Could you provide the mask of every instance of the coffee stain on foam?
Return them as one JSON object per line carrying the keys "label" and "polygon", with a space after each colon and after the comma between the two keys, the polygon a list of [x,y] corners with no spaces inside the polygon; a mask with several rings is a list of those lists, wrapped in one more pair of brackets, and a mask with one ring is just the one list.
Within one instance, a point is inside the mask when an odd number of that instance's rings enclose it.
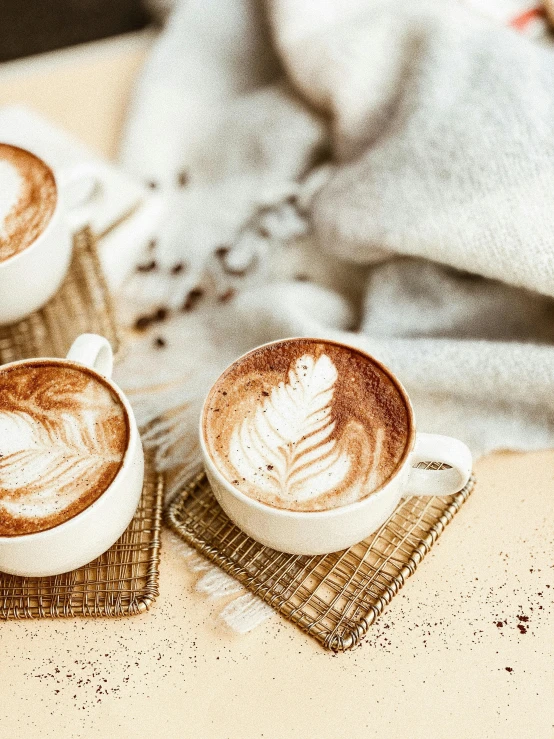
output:
{"label": "coffee stain on foam", "polygon": [[373,452],[372,462],[368,477],[364,485],[367,489],[371,490],[377,487],[381,481],[381,477],[379,469],[379,463],[382,453],[385,435],[384,429],[380,428],[376,431],[375,446]]}
{"label": "coffee stain on foam", "polygon": [[15,167],[7,161],[0,159],[0,239],[6,239],[8,235],[6,224],[7,219],[19,201],[22,183],[19,173]]}

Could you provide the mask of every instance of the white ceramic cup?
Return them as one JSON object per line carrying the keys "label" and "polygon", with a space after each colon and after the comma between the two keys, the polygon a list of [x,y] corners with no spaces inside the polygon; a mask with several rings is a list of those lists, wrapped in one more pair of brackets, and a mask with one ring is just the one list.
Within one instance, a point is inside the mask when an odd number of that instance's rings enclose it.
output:
{"label": "white ceramic cup", "polygon": [[[80,513],[55,527],[39,532],[17,536],[0,537],[0,571],[21,576],[51,576],[72,570],[82,566],[99,556],[112,546],[123,533],[132,519],[138,505],[142,491],[144,472],[144,461],[142,445],[133,412],[128,401],[120,389],[110,380],[113,362],[111,346],[105,338],[92,334],[83,334],[76,339],[65,359],[47,359],[62,366],[86,366],[87,370],[104,378],[125,409],[129,424],[129,438],[122,464],[115,478],[98,499]],[[36,361],[31,359],[3,365],[3,369]]]}
{"label": "white ceramic cup", "polygon": [[[361,541],[380,527],[392,513],[404,495],[433,496],[454,494],[465,486],[471,474],[472,458],[470,450],[463,442],[450,437],[416,432],[414,414],[407,393],[393,373],[376,360],[358,349],[354,350],[365,356],[391,378],[406,402],[410,418],[410,437],[403,456],[395,470],[380,487],[363,499],[341,507],[315,512],[301,512],[272,507],[247,496],[223,476],[212,459],[204,434],[204,420],[209,394],[204,405],[200,422],[200,442],[206,473],[216,499],[232,521],[256,541],[277,550],[298,555],[318,555],[345,549]],[[436,470],[415,468],[420,462],[436,462],[449,465],[450,469]],[[312,339],[317,343],[325,340]]]}
{"label": "white ceramic cup", "polygon": [[102,175],[99,169],[88,163],[71,166],[66,169],[53,167],[41,157],[31,152],[47,164],[54,176],[57,192],[57,202],[50,221],[32,244],[7,259],[0,261],[0,326],[17,321],[43,306],[57,291],[67,272],[72,254],[72,235],[75,228],[85,222],[88,210],[84,201],[89,200]]}

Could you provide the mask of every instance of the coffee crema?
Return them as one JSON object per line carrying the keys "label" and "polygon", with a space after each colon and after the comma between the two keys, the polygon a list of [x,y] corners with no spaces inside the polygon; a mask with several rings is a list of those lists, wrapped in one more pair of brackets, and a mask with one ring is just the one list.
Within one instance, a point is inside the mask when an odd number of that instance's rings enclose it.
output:
{"label": "coffee crema", "polygon": [[274,507],[297,511],[318,511],[335,508],[363,499],[380,488],[394,472],[407,454],[413,433],[411,413],[404,394],[389,374],[362,352],[330,341],[291,339],[254,350],[226,370],[213,387],[206,402],[203,419],[203,431],[208,451],[221,474],[247,496]]}
{"label": "coffee crema", "polygon": [[57,203],[57,188],[54,176],[47,164],[33,154],[18,147],[6,144],[0,144],[0,263],[29,247],[45,229],[52,217]]}
{"label": "coffee crema", "polygon": [[34,533],[51,528],[72,518],[97,500],[112,482],[120,469],[128,444],[130,429],[128,415],[122,403],[109,386],[87,370],[74,365],[44,361],[32,361],[0,370],[0,536],[13,536]]}

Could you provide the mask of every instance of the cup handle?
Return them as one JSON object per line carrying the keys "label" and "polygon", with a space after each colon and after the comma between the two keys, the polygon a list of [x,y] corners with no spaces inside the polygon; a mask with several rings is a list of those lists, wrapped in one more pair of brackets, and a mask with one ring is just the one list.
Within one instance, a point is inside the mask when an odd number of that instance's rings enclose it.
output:
{"label": "cup handle", "polygon": [[82,364],[96,371],[107,379],[111,378],[113,367],[113,354],[111,346],[107,339],[99,335],[88,333],[80,335],[73,343],[66,356],[66,359]]}
{"label": "cup handle", "polygon": [[[433,434],[417,433],[415,445],[409,459],[410,473],[405,487],[404,496],[416,495],[421,496],[441,496],[453,494],[462,489],[469,480],[472,470],[472,455],[467,445],[460,441],[451,437]],[[451,468],[441,470],[423,469],[415,467],[422,462],[433,462],[447,465]]]}
{"label": "cup handle", "polygon": [[105,178],[101,166],[93,162],[81,162],[61,170],[59,177],[60,187],[63,193],[67,208],[66,213],[72,227],[76,230],[90,222],[93,211],[96,196],[101,190]]}

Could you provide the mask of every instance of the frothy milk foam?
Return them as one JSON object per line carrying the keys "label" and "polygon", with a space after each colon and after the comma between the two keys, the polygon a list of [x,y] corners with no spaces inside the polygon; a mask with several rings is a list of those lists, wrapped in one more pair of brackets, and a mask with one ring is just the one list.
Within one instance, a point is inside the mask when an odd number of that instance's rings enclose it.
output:
{"label": "frothy milk foam", "polygon": [[32,533],[50,528],[76,515],[97,499],[111,483],[120,468],[127,444],[128,421],[125,409],[109,387],[85,370],[68,365],[36,362],[16,366],[0,372],[0,536]]}
{"label": "frothy milk foam", "polygon": [[275,507],[304,511],[334,508],[363,498],[375,491],[396,469],[406,450],[410,439],[411,420],[406,400],[398,387],[385,371],[360,352],[334,343],[299,339],[283,341],[254,351],[227,370],[213,388],[207,402],[203,422],[207,444],[217,467],[225,477],[247,495]]}
{"label": "frothy milk foam", "polygon": [[22,251],[32,244],[47,226],[54,212],[57,201],[57,189],[53,174],[48,166],[40,159],[28,151],[6,144],[0,144],[0,262]]}

